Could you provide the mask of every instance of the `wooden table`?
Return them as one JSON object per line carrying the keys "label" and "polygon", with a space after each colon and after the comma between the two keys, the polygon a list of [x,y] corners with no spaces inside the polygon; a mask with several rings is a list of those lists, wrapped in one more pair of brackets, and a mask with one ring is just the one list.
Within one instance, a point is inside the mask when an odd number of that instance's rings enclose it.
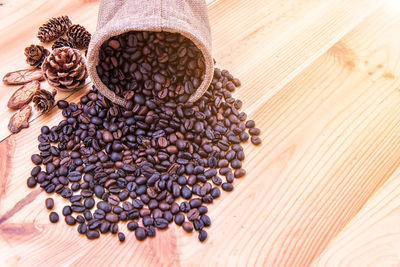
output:
{"label": "wooden table", "polygon": [[[213,222],[207,242],[200,244],[195,234],[187,234],[173,225],[166,231],[159,232],[155,238],[139,243],[130,232],[124,245],[117,238],[107,235],[90,242],[64,223],[50,224],[43,202],[47,195],[39,189],[31,190],[26,187],[26,180],[32,167],[29,156],[37,151],[37,137],[40,127],[46,124],[52,126],[62,119],[60,110],[55,109],[48,115],[33,114],[30,127],[15,135],[9,135],[7,125],[11,112],[5,106],[15,87],[0,86],[0,265],[43,266],[66,265],[98,266],[116,264],[138,266],[399,266],[400,262],[400,16],[400,0],[293,0],[289,1],[275,0],[209,0],[209,13],[213,35],[214,55],[219,66],[227,69],[242,80],[242,88],[234,95],[243,100],[245,110],[261,129],[263,142],[260,147],[246,146],[245,150],[247,157],[244,164],[248,172],[245,178],[235,182],[235,191],[225,194],[208,209]],[[23,49],[32,43],[39,43],[35,37],[38,27],[50,17],[67,14],[74,22],[86,26],[92,33],[96,28],[98,1],[0,0],[0,75],[25,67]],[[78,101],[85,89],[73,94],[59,93],[56,98]],[[56,211],[61,210],[63,200],[56,197]]]}

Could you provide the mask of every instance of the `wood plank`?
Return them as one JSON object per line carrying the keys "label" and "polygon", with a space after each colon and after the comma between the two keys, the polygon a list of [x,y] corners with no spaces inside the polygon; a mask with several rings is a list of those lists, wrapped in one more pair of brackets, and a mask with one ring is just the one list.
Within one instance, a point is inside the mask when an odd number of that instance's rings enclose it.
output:
{"label": "wood plank", "polygon": [[[250,96],[244,92],[237,93],[241,97],[247,97],[246,107],[250,107],[255,101],[259,104],[274,93],[314,60],[376,8],[383,1],[363,0],[348,1],[344,0],[324,1],[313,0],[309,1],[295,0],[284,4],[278,0],[258,0],[247,2],[236,0],[225,0],[213,1],[209,0],[210,8],[209,14],[214,45],[214,55],[219,65],[228,69],[242,79],[245,84],[257,82],[257,86],[262,86],[263,90],[255,90]],[[26,67],[23,49],[31,43],[38,43],[36,32],[40,25],[50,17],[68,14],[74,23],[79,23],[87,27],[89,31],[94,32],[97,19],[94,11],[99,6],[96,1],[75,0],[58,2],[41,0],[35,1],[19,0],[6,2],[0,9],[0,14],[4,20],[0,27],[0,35],[9,37],[0,41],[0,61],[6,63],[0,66],[0,76],[3,77],[7,72]],[[12,111],[5,108],[0,111],[0,141],[10,134],[6,126],[11,115]],[[0,90],[0,106],[5,106],[15,87],[1,85]],[[67,93],[59,92],[56,98],[63,99],[67,97]],[[34,110],[31,121],[40,115]],[[49,85],[43,81],[42,86],[50,89]],[[255,74],[258,78],[254,82]]]}

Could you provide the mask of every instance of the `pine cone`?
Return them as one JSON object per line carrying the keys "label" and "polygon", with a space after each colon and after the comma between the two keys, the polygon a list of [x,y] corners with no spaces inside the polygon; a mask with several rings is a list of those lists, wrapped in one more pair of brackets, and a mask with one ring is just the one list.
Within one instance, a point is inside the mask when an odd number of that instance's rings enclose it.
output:
{"label": "pine cone", "polygon": [[53,50],[57,48],[66,47],[75,48],[74,43],[62,37],[57,40],[56,40],[52,46],[52,48]]}
{"label": "pine cone", "polygon": [[43,113],[47,113],[50,109],[54,107],[55,103],[55,99],[56,91],[50,92],[46,90],[40,89],[34,95],[32,100],[36,109],[40,112]]}
{"label": "pine cone", "polygon": [[70,91],[76,88],[83,86],[86,79],[88,75],[84,60],[79,51],[68,47],[64,47],[60,48],[56,48],[45,60],[42,65],[42,70],[48,83],[53,86],[61,90]]}
{"label": "pine cone", "polygon": [[60,16],[62,17],[53,18],[51,19],[40,27],[37,35],[38,39],[42,42],[49,42],[56,39],[65,33],[65,32],[72,23],[68,17],[69,16]]}
{"label": "pine cone", "polygon": [[42,46],[38,45],[32,45],[30,46],[25,48],[25,52],[24,52],[26,57],[26,61],[28,64],[37,68],[40,68],[46,56],[47,56],[51,53],[49,51]]}
{"label": "pine cone", "polygon": [[83,49],[87,49],[91,38],[91,35],[83,26],[76,24],[71,26],[70,26],[66,34],[69,40],[74,43],[74,45],[78,48]]}

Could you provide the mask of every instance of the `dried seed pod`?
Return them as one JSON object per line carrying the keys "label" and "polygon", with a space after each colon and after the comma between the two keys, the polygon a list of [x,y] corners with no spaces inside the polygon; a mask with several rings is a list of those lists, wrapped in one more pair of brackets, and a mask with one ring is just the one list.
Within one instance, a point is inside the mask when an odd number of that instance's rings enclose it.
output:
{"label": "dried seed pod", "polygon": [[40,69],[23,69],[25,70],[20,70],[12,72],[7,73],[3,78],[3,83],[7,84],[8,85],[19,85],[27,83],[34,80],[40,81],[45,79],[42,70]]}
{"label": "dried seed pod", "polygon": [[49,51],[42,46],[38,45],[29,45],[31,46],[25,48],[24,53],[26,57],[26,62],[30,65],[37,68],[40,68],[45,57],[49,55],[50,53]]}
{"label": "dried seed pod", "polygon": [[75,25],[70,26],[66,34],[69,40],[74,43],[74,45],[78,48],[83,49],[87,49],[91,38],[91,34],[82,26],[78,24],[73,24]]}
{"label": "dried seed pod", "polygon": [[49,84],[61,90],[70,91],[83,86],[86,79],[88,75],[83,57],[80,54],[78,50],[67,47],[62,47],[54,50],[45,60],[42,65],[42,69],[45,76]]}
{"label": "dried seed pod", "polygon": [[29,119],[31,115],[32,106],[26,105],[19,110],[14,113],[10,119],[8,126],[8,129],[13,133],[18,133],[21,129],[29,127]]}
{"label": "dried seed pod", "polygon": [[68,16],[59,16],[61,17],[53,18],[51,19],[40,27],[37,35],[38,39],[42,42],[49,42],[54,40],[63,35],[70,25],[72,24]]}
{"label": "dried seed pod", "polygon": [[50,92],[46,90],[40,89],[42,90],[38,90],[33,97],[34,106],[39,112],[46,113],[52,108],[54,107],[55,103],[55,99],[56,91]]}
{"label": "dried seed pod", "polygon": [[28,83],[27,83],[15,91],[11,97],[8,102],[7,107],[13,109],[18,109],[27,104],[32,100],[32,98],[40,86],[40,82],[38,81],[32,81]]}
{"label": "dried seed pod", "polygon": [[53,50],[57,48],[66,47],[75,48],[74,43],[62,37],[57,40],[56,40],[52,46],[52,48]]}

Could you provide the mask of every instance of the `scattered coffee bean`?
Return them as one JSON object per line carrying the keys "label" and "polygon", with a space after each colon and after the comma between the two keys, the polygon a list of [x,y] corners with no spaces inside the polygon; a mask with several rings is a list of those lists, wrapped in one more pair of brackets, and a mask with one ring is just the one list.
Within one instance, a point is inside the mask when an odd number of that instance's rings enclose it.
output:
{"label": "scattered coffee bean", "polygon": [[51,198],[47,198],[45,201],[46,208],[50,210],[53,209],[54,205],[54,200]]}
{"label": "scattered coffee bean", "polygon": [[251,138],[251,142],[255,145],[260,145],[262,141],[261,140],[258,136],[252,136]]}
{"label": "scattered coffee bean", "polygon": [[125,240],[125,235],[121,232],[118,233],[118,238],[120,242],[124,242]]}
{"label": "scattered coffee bean", "polygon": [[87,230],[86,235],[88,239],[96,239],[100,237],[100,235],[99,231],[95,230],[91,230],[89,231],[88,232]]}
{"label": "scattered coffee bean", "polygon": [[[111,89],[127,100],[124,107],[111,103],[95,87],[82,97],[78,104],[59,101],[58,106],[63,109],[61,114],[66,118],[54,127],[43,126],[38,137],[40,153],[30,157],[36,166],[31,170],[27,183],[28,187],[33,187],[38,183],[48,193],[56,193],[72,202],[63,208],[66,223],[70,225],[78,224],[77,229],[79,233],[86,234],[89,239],[98,238],[101,233],[118,234],[120,221],[129,221],[127,227],[140,240],[156,235],[156,229],[166,229],[172,221],[187,231],[200,231],[203,241],[207,235],[202,229],[211,225],[211,219],[206,215],[208,210],[205,204],[210,204],[221,195],[220,189],[232,192],[234,179],[243,177],[246,173],[242,166],[245,154],[240,143],[249,139],[246,127],[252,136],[251,141],[257,143],[259,131],[254,122],[246,121],[247,115],[239,110],[242,105],[241,101],[233,98],[231,92],[241,83],[228,72],[215,69],[212,84],[205,94],[193,104],[186,100],[201,82],[201,74],[194,50],[185,45],[185,49],[173,47],[172,51],[158,51],[147,53],[155,47],[146,47],[154,41],[161,40],[157,45],[182,44],[183,40],[174,40],[167,34],[160,35],[139,33],[121,37],[111,38],[117,42],[107,41],[100,68],[108,68],[111,76],[101,75],[103,79],[107,78]],[[129,49],[135,46],[142,46],[134,36],[143,36],[143,49],[134,51]],[[172,72],[180,73],[175,78]],[[176,59],[170,60],[171,55]]]}
{"label": "scattered coffee bean", "polygon": [[199,233],[198,238],[200,241],[201,242],[205,241],[207,238],[207,232],[203,230],[200,230]]}
{"label": "scattered coffee bean", "polygon": [[193,231],[193,224],[189,222],[184,222],[182,225],[183,229],[187,232],[189,233]]}
{"label": "scattered coffee bean", "polygon": [[55,223],[59,221],[59,216],[56,212],[52,212],[49,214],[49,218],[50,222]]}
{"label": "scattered coffee bean", "polygon": [[137,239],[138,240],[142,241],[143,240],[146,238],[146,232],[144,228],[142,227],[138,227],[137,229],[136,227],[135,234],[135,235]]}

